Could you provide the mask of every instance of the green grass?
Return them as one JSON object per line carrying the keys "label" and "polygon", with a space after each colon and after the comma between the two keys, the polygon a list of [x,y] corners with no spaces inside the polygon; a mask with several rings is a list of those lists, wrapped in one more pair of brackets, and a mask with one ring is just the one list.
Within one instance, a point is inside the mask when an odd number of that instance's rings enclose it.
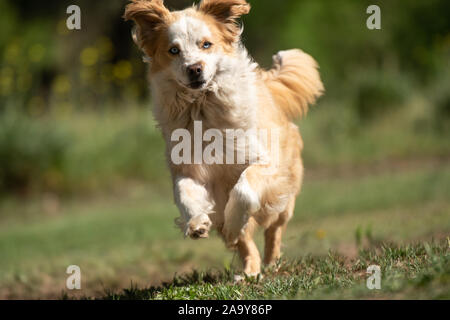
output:
{"label": "green grass", "polygon": [[[229,270],[218,272],[195,272],[182,276],[176,276],[170,283],[143,289],[132,287],[119,293],[107,293],[102,299],[154,299],[158,300],[173,299],[220,299],[249,299],[253,300],[264,299],[313,299],[386,298],[409,298],[450,299],[450,242],[444,241],[440,243],[426,243],[399,247],[388,243],[372,250],[361,250],[357,258],[350,260],[344,256],[330,252],[327,256],[314,257],[309,255],[296,261],[282,260],[276,269],[266,270],[262,276],[256,279],[248,278],[240,282],[234,281],[233,273]],[[366,271],[369,265],[378,265],[381,269],[381,289],[372,291],[367,288],[366,280],[369,276]]]}
{"label": "green grass", "polygon": [[[297,201],[296,211],[283,239],[283,256],[278,271],[266,270],[263,279],[232,284],[232,275],[240,273],[241,266],[234,253],[227,251],[218,236],[213,233],[208,240],[196,242],[183,238],[172,222],[179,214],[173,203],[168,172],[165,167],[163,145],[158,132],[153,128],[146,110],[127,114],[81,115],[74,117],[46,119],[35,127],[50,125],[66,131],[71,140],[65,147],[63,164],[60,169],[52,188],[29,192],[21,196],[1,196],[0,201],[0,298],[131,298],[250,298],[448,298],[448,245],[445,240],[450,234],[450,151],[447,137],[428,131],[414,130],[414,119],[406,116],[394,126],[386,119],[364,127],[354,127],[351,113],[337,107],[326,110],[323,106],[299,124],[305,143],[304,153],[306,172],[302,192]],[[383,271],[383,290],[370,293],[364,286],[364,267],[370,262],[379,263]],[[66,268],[73,264],[80,266],[82,274],[82,291],[65,290]],[[262,235],[260,231],[256,235],[257,245],[262,248]],[[418,103],[413,108],[419,115],[422,105]],[[340,114],[342,120],[332,122]],[[392,119],[399,119],[399,115],[393,114]]]}
{"label": "green grass", "polygon": [[[78,198],[59,200],[59,209],[52,209],[45,216],[46,200],[37,198],[26,205],[12,202],[3,205],[10,213],[0,227],[0,251],[2,255],[0,262],[0,294],[9,297],[58,297],[64,289],[67,265],[78,264],[82,269],[83,289],[77,294],[100,298],[105,289],[114,290],[130,286],[130,282],[144,286],[170,280],[173,274],[213,268],[239,272],[240,266],[234,254],[227,251],[216,235],[205,241],[195,242],[183,239],[181,233],[174,227],[173,220],[178,214],[175,206],[168,202],[170,192],[139,185],[129,185],[128,191],[116,198],[110,196],[96,197],[92,199]],[[325,255],[331,250],[348,259],[353,258],[358,254],[358,249],[378,247],[383,243],[394,243],[401,245],[420,240],[429,240],[433,237],[444,238],[449,235],[450,225],[449,181],[450,169],[446,164],[435,167],[425,166],[412,171],[352,177],[318,178],[307,176],[304,185],[304,191],[299,198],[295,215],[289,225],[284,238],[284,261],[289,261],[313,254],[309,261],[328,261],[320,256]],[[256,237],[258,245],[262,247],[262,236],[259,232]]]}

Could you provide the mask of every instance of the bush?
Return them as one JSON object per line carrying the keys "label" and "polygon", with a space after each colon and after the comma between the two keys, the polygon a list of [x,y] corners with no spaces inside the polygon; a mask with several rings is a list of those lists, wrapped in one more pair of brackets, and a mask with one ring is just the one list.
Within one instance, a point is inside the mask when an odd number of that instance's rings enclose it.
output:
{"label": "bush", "polygon": [[[158,183],[166,180],[166,170],[163,140],[160,133],[156,131],[150,117],[144,117],[149,113],[143,112],[141,116],[123,115],[106,115],[103,119],[94,113],[83,127],[83,131],[73,128],[77,133],[76,141],[70,149],[65,164],[64,169],[68,184],[67,189],[71,190],[75,188],[82,189],[97,189],[116,184],[122,180],[143,180]],[[78,118],[77,123],[84,122]]]}
{"label": "bush", "polygon": [[442,73],[437,78],[433,86],[430,94],[432,103],[434,107],[434,114],[433,116],[436,129],[441,132],[446,131],[450,131],[450,73],[450,67],[448,67],[443,69]]}
{"label": "bush", "polygon": [[44,121],[34,121],[28,117],[17,113],[5,112],[0,117],[0,191],[5,192],[27,192],[32,187],[42,187],[52,189],[58,188],[62,181],[62,168],[66,151],[71,141],[68,133],[49,125]]}
{"label": "bush", "polygon": [[113,187],[123,182],[136,180],[147,181],[159,186],[168,183],[169,179],[165,161],[164,143],[160,133],[155,129],[148,112],[140,110],[135,113],[116,114],[112,113],[99,114],[95,113],[87,114],[74,113],[68,117],[60,117],[52,114],[47,117],[33,118],[20,112],[8,112],[0,113],[0,194],[23,194],[49,192],[61,194],[87,192]]}
{"label": "bush", "polygon": [[378,72],[374,73],[360,73],[354,85],[356,89],[354,105],[355,109],[361,120],[365,121],[375,119],[380,116],[391,110],[399,107],[404,104],[407,96],[408,88],[407,81],[401,77],[394,75],[386,74]]}

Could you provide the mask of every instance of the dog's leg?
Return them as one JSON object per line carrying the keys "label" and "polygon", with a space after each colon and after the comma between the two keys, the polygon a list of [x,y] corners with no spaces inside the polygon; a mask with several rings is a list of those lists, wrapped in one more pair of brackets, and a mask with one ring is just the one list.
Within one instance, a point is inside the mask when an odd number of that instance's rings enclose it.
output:
{"label": "dog's leg", "polygon": [[256,276],[260,273],[261,269],[261,259],[256,245],[253,239],[253,234],[256,223],[254,219],[250,218],[244,233],[239,239],[237,244],[237,248],[241,259],[243,263],[244,273],[248,276]]}
{"label": "dog's leg", "polygon": [[230,193],[229,199],[225,207],[224,220],[224,224],[222,232],[227,246],[233,249],[237,245],[240,237],[243,236],[249,220],[252,214],[254,214],[260,210],[260,199],[259,195],[255,189],[250,183],[248,179],[248,175],[253,175],[254,167],[248,167],[242,174],[239,180]]}
{"label": "dog's leg", "polygon": [[280,225],[277,223],[264,230],[266,231],[264,233],[265,241],[264,263],[267,265],[273,265],[279,260],[281,253],[281,244],[282,234],[284,230],[284,225]]}
{"label": "dog's leg", "polygon": [[281,245],[282,235],[286,227],[289,220],[292,216],[295,205],[295,197],[292,197],[285,212],[281,213],[276,221],[266,229],[264,235],[265,241],[264,263],[267,265],[273,265],[280,259],[281,255]]}
{"label": "dog's leg", "polygon": [[212,223],[209,217],[214,211],[214,203],[210,198],[208,192],[204,186],[189,178],[181,177],[176,179],[174,189],[175,201],[181,212],[181,219],[178,223],[185,233],[185,235],[191,237],[192,239],[207,238]]}

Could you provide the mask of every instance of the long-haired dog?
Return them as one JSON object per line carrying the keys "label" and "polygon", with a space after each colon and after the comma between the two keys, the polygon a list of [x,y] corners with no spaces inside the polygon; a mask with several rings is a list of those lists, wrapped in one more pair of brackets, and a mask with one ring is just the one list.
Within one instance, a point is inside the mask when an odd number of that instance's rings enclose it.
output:
{"label": "long-haired dog", "polygon": [[[134,0],[126,6],[124,18],[136,22],[132,38],[146,56],[149,63],[149,73],[155,118],[166,141],[168,161],[173,181],[175,201],[181,213],[177,223],[186,235],[194,239],[207,238],[211,228],[216,229],[229,248],[237,249],[244,265],[244,273],[249,276],[260,274],[262,260],[252,237],[257,224],[265,229],[265,243],[264,262],[271,265],[279,259],[282,234],[293,214],[296,197],[300,191],[303,173],[301,154],[303,144],[297,126],[292,123],[293,119],[305,114],[309,104],[313,104],[323,91],[323,87],[316,62],[311,57],[300,50],[281,51],[274,56],[274,66],[269,70],[263,70],[252,60],[240,40],[242,29],[237,19],[250,12],[250,5],[244,0],[203,0],[198,4],[181,11],[169,11],[164,5],[162,0]],[[228,142],[226,147],[216,147],[213,158],[220,161],[183,162],[173,161],[173,150],[179,141],[172,136],[177,130],[182,129],[193,134],[198,123],[202,124],[202,129],[212,131],[209,141],[222,137]],[[252,132],[263,130],[277,132],[275,140],[254,135],[247,136],[244,143],[234,135],[228,135],[230,129]],[[243,156],[246,161],[235,163],[227,158],[230,147],[235,157]],[[189,142],[187,158],[199,151],[193,142]],[[208,138],[200,144],[200,152],[204,152],[208,147]],[[263,161],[249,161],[254,158]]]}

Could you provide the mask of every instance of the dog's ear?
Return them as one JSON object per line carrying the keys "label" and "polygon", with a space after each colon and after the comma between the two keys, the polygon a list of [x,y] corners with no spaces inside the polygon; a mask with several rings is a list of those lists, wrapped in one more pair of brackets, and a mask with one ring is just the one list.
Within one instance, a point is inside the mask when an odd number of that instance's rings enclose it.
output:
{"label": "dog's ear", "polygon": [[241,33],[241,29],[238,20],[241,16],[249,13],[251,6],[244,0],[202,0],[198,6],[198,10],[206,14],[213,16],[217,20],[225,27],[224,31],[229,41],[234,42],[238,40]]}
{"label": "dog's ear", "polygon": [[133,41],[148,55],[153,57],[156,46],[156,41],[158,34],[165,25],[166,27],[171,15],[170,11],[164,6],[163,0],[132,0],[132,2],[127,5],[123,17],[126,20],[132,20],[135,22],[136,26],[132,33]]}

